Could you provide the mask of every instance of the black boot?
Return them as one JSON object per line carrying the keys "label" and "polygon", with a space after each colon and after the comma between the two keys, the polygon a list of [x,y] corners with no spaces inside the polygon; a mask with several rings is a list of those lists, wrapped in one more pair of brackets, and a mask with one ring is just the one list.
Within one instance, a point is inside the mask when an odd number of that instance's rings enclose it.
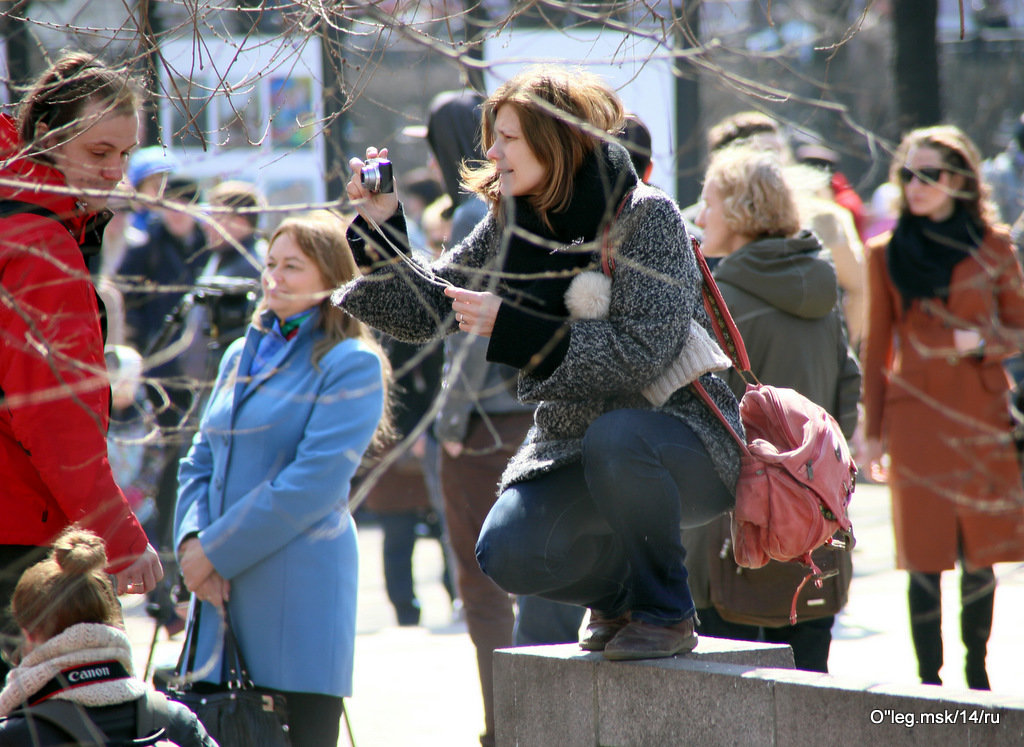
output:
{"label": "black boot", "polygon": [[942,685],[939,672],[943,664],[943,650],[941,632],[941,600],[940,573],[931,574],[911,572],[908,593],[908,597],[912,637],[918,664],[918,673],[923,684]]}
{"label": "black boot", "polygon": [[967,684],[970,689],[981,690],[991,690],[986,668],[987,643],[989,639],[992,625],[994,604],[995,578],[993,568],[989,567],[970,572],[963,571],[961,577],[961,636],[966,649],[966,664],[965,671]]}

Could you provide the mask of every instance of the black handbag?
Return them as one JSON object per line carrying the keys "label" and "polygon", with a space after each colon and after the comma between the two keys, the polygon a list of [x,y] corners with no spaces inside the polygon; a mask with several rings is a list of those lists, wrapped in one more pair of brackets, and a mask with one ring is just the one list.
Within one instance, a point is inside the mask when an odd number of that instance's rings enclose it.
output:
{"label": "black handbag", "polygon": [[210,735],[223,747],[290,747],[287,704],[284,694],[256,688],[249,675],[247,664],[233,632],[227,607],[223,607],[223,685],[217,686],[194,682],[196,646],[198,638],[200,605],[193,594],[190,606],[185,640],[174,674],[168,685],[168,697],[183,704],[195,713]]}

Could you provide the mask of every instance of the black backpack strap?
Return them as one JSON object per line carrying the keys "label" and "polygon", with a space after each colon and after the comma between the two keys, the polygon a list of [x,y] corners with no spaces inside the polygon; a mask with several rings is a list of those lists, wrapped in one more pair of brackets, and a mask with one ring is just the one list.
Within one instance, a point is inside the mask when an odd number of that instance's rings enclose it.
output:
{"label": "black backpack strap", "polygon": [[89,718],[84,707],[71,701],[54,699],[15,711],[11,715],[48,723],[73,739],[76,744],[91,747],[102,747],[107,744],[107,737]]}
{"label": "black backpack strap", "polygon": [[61,224],[61,226],[66,228],[63,222],[57,214],[47,208],[30,202],[7,198],[9,199],[0,199],[0,218],[10,217],[21,214],[32,214],[51,219]]}
{"label": "black backpack strap", "polygon": [[151,739],[156,737],[167,739],[170,725],[170,712],[167,699],[163,693],[152,690],[148,690],[137,702],[136,736],[140,739]]}

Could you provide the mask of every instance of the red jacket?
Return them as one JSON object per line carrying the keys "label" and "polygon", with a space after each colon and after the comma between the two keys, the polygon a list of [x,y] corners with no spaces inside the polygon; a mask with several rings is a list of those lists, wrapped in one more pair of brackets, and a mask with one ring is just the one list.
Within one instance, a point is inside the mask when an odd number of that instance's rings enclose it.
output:
{"label": "red jacket", "polygon": [[[9,160],[20,148],[16,125],[9,116],[0,116],[0,199],[28,201],[60,215],[64,226],[51,219],[29,213],[0,217],[0,426],[0,545],[49,545],[71,522],[92,530],[105,539],[111,572],[120,570],[146,550],[147,538],[115,481],[107,457],[106,435],[109,416],[109,388],[106,376],[98,302],[79,244],[89,216],[80,212],[73,197],[34,190],[41,185],[65,186],[63,175],[50,167],[22,159]],[[30,185],[32,189],[15,187],[12,182]]]}

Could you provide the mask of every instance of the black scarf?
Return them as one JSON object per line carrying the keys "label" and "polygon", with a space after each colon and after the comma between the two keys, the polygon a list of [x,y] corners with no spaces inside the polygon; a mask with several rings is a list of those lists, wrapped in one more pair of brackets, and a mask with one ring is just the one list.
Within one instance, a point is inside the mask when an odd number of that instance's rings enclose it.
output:
{"label": "black scarf", "polygon": [[613,219],[623,197],[638,181],[627,151],[617,144],[604,143],[587,156],[576,175],[573,193],[566,211],[548,214],[550,229],[526,197],[517,197],[506,204],[508,220],[512,227],[507,240],[507,253],[502,266],[504,296],[525,310],[562,318],[568,317],[564,296],[568,285],[580,270],[595,264],[596,258],[591,247],[584,251],[573,251],[574,246],[594,241],[607,222]]}
{"label": "black scarf", "polygon": [[939,222],[905,213],[900,217],[887,250],[887,262],[890,275],[907,307],[915,299],[948,298],[953,268],[975,250],[983,241],[984,229],[959,203],[952,216],[945,221]]}

